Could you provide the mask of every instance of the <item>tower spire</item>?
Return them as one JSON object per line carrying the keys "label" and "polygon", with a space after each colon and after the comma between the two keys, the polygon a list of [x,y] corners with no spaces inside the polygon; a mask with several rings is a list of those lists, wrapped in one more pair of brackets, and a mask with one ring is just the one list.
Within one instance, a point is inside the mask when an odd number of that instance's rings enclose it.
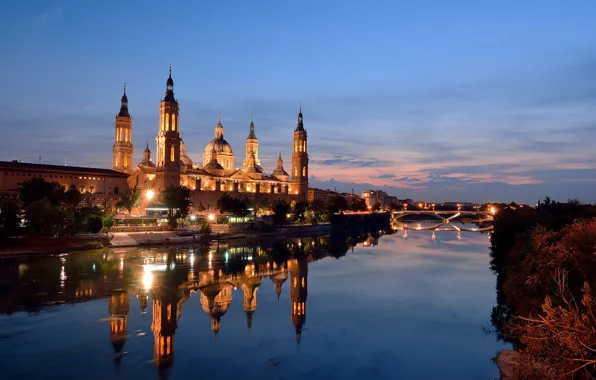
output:
{"label": "tower spire", "polygon": [[218,124],[220,124],[221,123],[220,118],[220,112],[218,112]]}

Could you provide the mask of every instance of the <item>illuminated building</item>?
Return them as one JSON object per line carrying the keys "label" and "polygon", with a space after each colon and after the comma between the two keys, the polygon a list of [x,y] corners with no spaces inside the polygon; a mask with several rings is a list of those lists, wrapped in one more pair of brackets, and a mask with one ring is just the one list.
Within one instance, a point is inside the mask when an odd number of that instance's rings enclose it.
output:
{"label": "illuminated building", "polygon": [[[233,197],[263,198],[271,200],[283,199],[289,201],[296,199],[306,201],[308,189],[308,170],[307,133],[304,128],[301,108],[298,117],[298,122],[293,134],[292,177],[284,170],[281,154],[278,159],[276,169],[270,174],[266,174],[261,164],[259,156],[259,144],[255,130],[254,117],[249,126],[249,132],[245,145],[245,157],[240,168],[236,167],[233,149],[224,136],[224,128],[219,113],[213,139],[204,148],[202,164],[195,163],[189,156],[179,130],[179,104],[174,95],[174,83],[171,73],[166,82],[166,93],[160,104],[160,118],[159,129],[156,139],[156,163],[152,162],[149,147],[145,149],[142,162],[133,169],[129,181],[129,187],[136,186],[142,190],[161,191],[170,186],[177,185],[187,186],[193,190],[193,202],[197,205],[201,203],[208,208],[215,208],[218,199],[225,193]],[[132,118],[123,116],[117,116],[117,128],[132,132]],[[114,144],[115,151],[128,153],[129,146],[117,140]],[[117,167],[127,170],[119,160]],[[121,107],[125,107],[123,99]],[[125,138],[129,138],[128,131]]]}

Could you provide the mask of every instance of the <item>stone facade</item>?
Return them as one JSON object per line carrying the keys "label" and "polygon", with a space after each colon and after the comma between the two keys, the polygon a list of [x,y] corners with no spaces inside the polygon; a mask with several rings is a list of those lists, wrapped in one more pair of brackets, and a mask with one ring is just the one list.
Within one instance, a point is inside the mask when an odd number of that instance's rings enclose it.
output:
{"label": "stone facade", "polygon": [[108,207],[114,207],[119,198],[119,194],[126,190],[128,186],[127,182],[128,174],[108,169],[24,163],[14,161],[10,162],[0,161],[0,192],[16,194],[19,189],[19,185],[25,181],[35,177],[42,178],[49,182],[57,182],[67,190],[74,189],[79,190],[83,195],[83,199],[89,206]]}
{"label": "stone facade", "polygon": [[[286,201],[299,200],[306,200],[308,189],[308,169],[307,134],[304,128],[301,109],[298,116],[298,123],[293,135],[294,151],[292,157],[292,177],[284,169],[281,154],[278,159],[276,169],[269,174],[265,173],[259,161],[259,144],[255,131],[254,118],[250,125],[245,149],[246,155],[240,168],[235,168],[235,157],[231,146],[224,138],[224,129],[219,114],[213,139],[206,145],[203,156],[203,164],[196,164],[187,154],[185,145],[180,135],[178,122],[179,106],[174,94],[174,83],[170,73],[166,83],[166,93],[160,107],[160,126],[156,140],[157,144],[156,164],[152,163],[149,147],[145,148],[142,162],[135,167],[129,179],[129,187],[137,187],[146,193],[151,189],[155,195],[170,186],[178,185],[187,186],[193,190],[193,202],[196,208],[201,204],[206,208],[215,208],[219,198],[225,193],[233,197],[244,197],[255,200],[266,199],[272,202],[281,199]],[[141,209],[141,214],[150,200],[144,199]]]}

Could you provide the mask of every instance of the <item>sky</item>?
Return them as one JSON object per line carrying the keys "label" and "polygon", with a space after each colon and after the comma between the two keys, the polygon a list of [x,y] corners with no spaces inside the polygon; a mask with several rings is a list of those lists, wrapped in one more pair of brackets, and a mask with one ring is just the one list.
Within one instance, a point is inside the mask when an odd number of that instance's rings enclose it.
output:
{"label": "sky", "polygon": [[271,172],[281,151],[287,170],[291,164],[292,136],[300,103],[308,136],[310,186],[357,192],[370,188],[382,189],[401,198],[432,201],[513,201],[530,204],[546,196],[560,200],[575,199],[596,203],[596,1],[506,0],[495,2],[464,0],[359,1],[354,0],[216,1],[26,1],[5,1],[0,4],[0,77],[5,89],[0,92],[0,159],[42,163],[110,167],[115,118],[126,82],[137,163],[147,140],[154,156],[159,110],[170,63],[180,108],[180,129],[190,157],[201,164],[204,147],[213,136],[218,112],[239,166],[244,158],[244,145],[253,111],[261,161],[266,171]]}

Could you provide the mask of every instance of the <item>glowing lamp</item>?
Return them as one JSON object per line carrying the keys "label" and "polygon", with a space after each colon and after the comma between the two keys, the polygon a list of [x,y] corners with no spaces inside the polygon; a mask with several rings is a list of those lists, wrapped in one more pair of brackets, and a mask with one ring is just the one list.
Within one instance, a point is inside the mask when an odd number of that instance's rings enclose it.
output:
{"label": "glowing lamp", "polygon": [[210,221],[214,221],[215,219],[215,215],[213,214],[209,214],[208,216],[208,220]]}
{"label": "glowing lamp", "polygon": [[147,190],[145,195],[148,201],[151,201],[153,199],[154,195],[155,195],[153,190],[149,189],[150,190]]}

